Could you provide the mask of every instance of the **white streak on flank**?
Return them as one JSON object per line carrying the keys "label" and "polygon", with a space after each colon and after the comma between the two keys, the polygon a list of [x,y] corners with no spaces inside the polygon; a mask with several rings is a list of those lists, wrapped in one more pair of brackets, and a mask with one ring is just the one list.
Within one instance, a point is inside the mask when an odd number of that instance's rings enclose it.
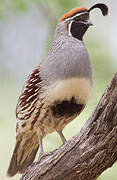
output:
{"label": "white streak on flank", "polygon": [[42,81],[39,82],[34,85],[38,87],[41,83],[42,83],[44,82]]}
{"label": "white streak on flank", "polygon": [[29,83],[26,83],[25,87],[23,88],[27,90],[28,88]]}
{"label": "white streak on flank", "polygon": [[41,81],[37,84],[39,84],[43,83],[43,81]]}
{"label": "white streak on flank", "polygon": [[35,86],[38,86],[39,84],[40,83],[36,83]]}
{"label": "white streak on flank", "polygon": [[[19,110],[21,111],[19,112],[24,113],[31,110],[35,103],[38,99],[39,98],[35,98],[34,101],[33,101],[30,103],[28,103]],[[25,108],[24,110],[22,109]]]}
{"label": "white streak on flank", "polygon": [[21,111],[25,108],[29,106],[28,102],[27,104],[20,109]]}
{"label": "white streak on flank", "polygon": [[18,104],[21,105],[22,104],[22,100],[20,100]]}
{"label": "white streak on flank", "polygon": [[36,97],[32,103],[33,106],[34,104],[37,100],[39,98]]}
{"label": "white streak on flank", "polygon": [[34,92],[36,92],[40,89],[38,88],[34,90],[36,91]]}
{"label": "white streak on flank", "polygon": [[36,93],[30,96],[26,101],[27,102],[33,97],[37,96],[38,94],[38,92],[36,92]]}
{"label": "white streak on flank", "polygon": [[28,84],[29,87],[34,85],[32,84]]}
{"label": "white streak on flank", "polygon": [[26,101],[27,102],[35,95],[31,95]]}
{"label": "white streak on flank", "polygon": [[30,82],[33,82],[34,78],[30,79],[29,78]]}
{"label": "white streak on flank", "polygon": [[39,75],[39,72],[35,74],[35,76]]}
{"label": "white streak on flank", "polygon": [[35,79],[31,82],[35,82],[39,79]]}
{"label": "white streak on flank", "polygon": [[38,93],[37,91],[34,95],[33,93],[33,96],[37,96],[38,94]]}
{"label": "white streak on flank", "polygon": [[[25,113],[25,116],[29,115],[31,112],[32,111],[34,111],[35,107],[30,108],[30,111],[28,111],[26,109]],[[21,112],[20,110],[21,113],[24,112],[24,111]]]}
{"label": "white streak on flank", "polygon": [[30,92],[34,89],[29,89],[28,92]]}
{"label": "white streak on flank", "polygon": [[23,99],[25,96],[26,95],[23,95],[19,98]]}
{"label": "white streak on flank", "polygon": [[30,74],[27,78],[27,81],[30,79],[31,75]]}

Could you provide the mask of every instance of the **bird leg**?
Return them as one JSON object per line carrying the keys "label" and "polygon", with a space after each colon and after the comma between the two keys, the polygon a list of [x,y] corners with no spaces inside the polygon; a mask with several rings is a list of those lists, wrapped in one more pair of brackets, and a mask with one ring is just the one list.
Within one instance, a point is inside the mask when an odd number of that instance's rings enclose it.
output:
{"label": "bird leg", "polygon": [[49,152],[44,152],[42,138],[42,136],[38,135],[39,143],[39,151],[40,149],[38,161],[40,161],[44,158],[46,158],[46,157],[51,155],[53,153]]}
{"label": "bird leg", "polygon": [[[50,156],[52,153],[51,152],[47,153],[49,152],[45,153],[44,152],[42,138],[42,136],[38,134],[39,146],[40,151],[39,154],[39,158],[38,159],[39,161],[46,156]],[[57,131],[57,132],[59,135],[64,145],[67,141],[64,136],[62,132],[62,129],[61,131]]]}
{"label": "bird leg", "polygon": [[40,153],[38,154],[42,155],[44,153],[42,140],[42,136],[39,135],[38,137],[39,139],[39,145]]}
{"label": "bird leg", "polygon": [[64,136],[62,132],[62,130],[56,132],[59,134],[59,135],[64,145],[67,141]]}

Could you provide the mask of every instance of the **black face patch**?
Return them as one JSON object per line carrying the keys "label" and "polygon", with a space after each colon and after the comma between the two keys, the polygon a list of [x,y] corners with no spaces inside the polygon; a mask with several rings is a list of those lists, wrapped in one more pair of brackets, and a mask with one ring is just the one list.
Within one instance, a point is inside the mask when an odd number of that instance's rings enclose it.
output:
{"label": "black face patch", "polygon": [[73,37],[78,39],[81,40],[83,39],[83,35],[84,35],[88,28],[88,26],[86,24],[78,22],[78,21],[73,20],[73,22],[72,22],[70,30],[71,34]]}
{"label": "black face patch", "polygon": [[66,100],[64,100],[60,102],[61,101],[57,101],[53,104],[55,105],[51,107],[53,114],[55,117],[65,116],[69,117],[67,116],[71,116],[75,114],[75,113],[79,114],[83,109],[85,105],[81,104],[77,104],[75,99],[73,96],[70,101]]}

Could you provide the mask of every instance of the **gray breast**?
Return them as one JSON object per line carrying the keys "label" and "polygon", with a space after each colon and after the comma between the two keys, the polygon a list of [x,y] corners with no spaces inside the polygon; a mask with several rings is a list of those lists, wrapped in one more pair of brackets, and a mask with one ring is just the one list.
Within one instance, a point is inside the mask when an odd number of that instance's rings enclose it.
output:
{"label": "gray breast", "polygon": [[47,56],[42,62],[40,66],[40,75],[42,79],[44,79],[46,84],[47,84],[54,81],[61,80],[74,77],[86,77],[90,79],[92,84],[92,70],[88,54],[83,42],[71,37],[66,36],[68,37],[62,37],[53,42],[52,46]]}

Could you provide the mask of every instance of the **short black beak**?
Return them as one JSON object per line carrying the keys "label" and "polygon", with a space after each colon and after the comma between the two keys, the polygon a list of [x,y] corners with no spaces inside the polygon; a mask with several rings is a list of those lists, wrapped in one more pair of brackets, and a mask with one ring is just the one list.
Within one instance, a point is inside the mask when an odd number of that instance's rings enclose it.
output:
{"label": "short black beak", "polygon": [[89,20],[87,20],[86,23],[88,26],[93,26],[92,22]]}

